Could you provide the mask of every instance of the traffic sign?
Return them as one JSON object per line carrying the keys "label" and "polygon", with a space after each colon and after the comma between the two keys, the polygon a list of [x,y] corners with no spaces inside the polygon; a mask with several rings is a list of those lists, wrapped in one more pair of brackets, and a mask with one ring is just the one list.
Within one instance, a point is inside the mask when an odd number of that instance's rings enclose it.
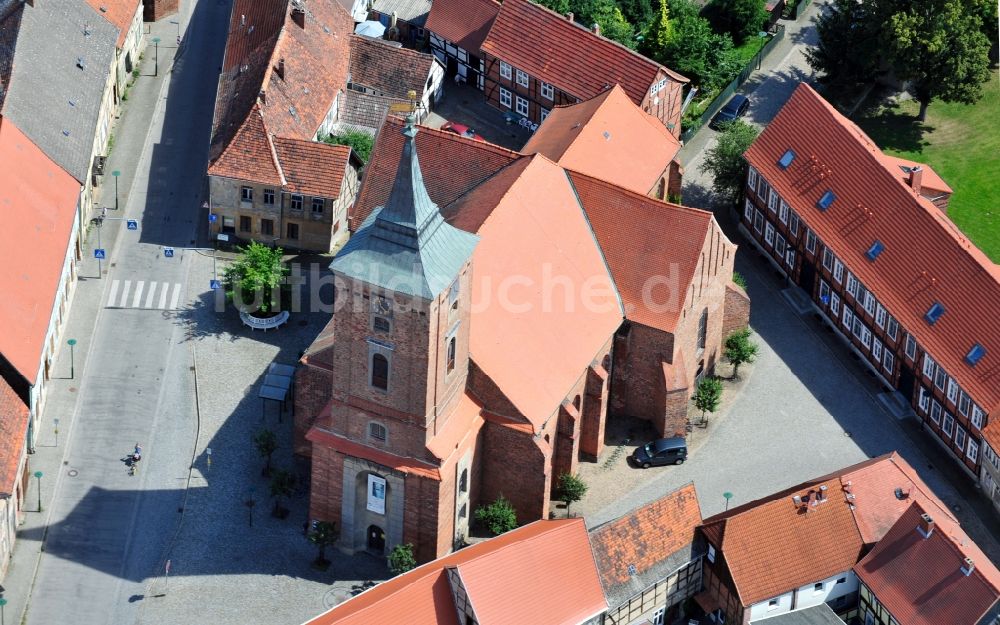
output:
{"label": "traffic sign", "polygon": [[163,249],[164,257],[169,258],[175,257],[174,256],[174,248],[170,247],[166,247]]}
{"label": "traffic sign", "polygon": [[210,223],[215,223],[217,220],[217,215],[215,214],[209,214],[208,217]]}
{"label": "traffic sign", "polygon": [[96,248],[94,251],[94,257],[97,259],[105,259],[106,257],[106,253],[105,249],[101,248]]}
{"label": "traffic sign", "polygon": [[228,234],[221,233],[217,233],[217,240],[222,241],[229,241],[229,237]]}
{"label": "traffic sign", "polygon": [[128,220],[127,221],[127,226],[128,230],[138,230],[138,221],[136,220],[130,219]]}
{"label": "traffic sign", "polygon": [[211,281],[210,279],[210,287],[212,290],[216,290],[220,288],[221,288],[221,286],[220,281],[216,279],[212,279]]}

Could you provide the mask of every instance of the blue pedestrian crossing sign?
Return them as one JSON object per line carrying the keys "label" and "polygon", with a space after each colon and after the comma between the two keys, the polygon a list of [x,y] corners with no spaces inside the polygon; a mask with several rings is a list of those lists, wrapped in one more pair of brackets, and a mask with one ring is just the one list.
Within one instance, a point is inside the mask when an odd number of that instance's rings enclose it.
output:
{"label": "blue pedestrian crossing sign", "polygon": [[217,290],[221,288],[220,281],[216,279],[212,279],[211,281],[210,279],[210,288],[213,290]]}
{"label": "blue pedestrian crossing sign", "polygon": [[208,217],[210,223],[213,223],[217,221],[217,215],[215,214],[209,214]]}
{"label": "blue pedestrian crossing sign", "polygon": [[138,221],[136,220],[131,219],[127,220],[127,229],[130,230],[137,230],[138,228]]}
{"label": "blue pedestrian crossing sign", "polygon": [[169,258],[175,257],[174,256],[174,248],[170,247],[166,247],[163,249],[164,257]]}
{"label": "blue pedestrian crossing sign", "polygon": [[106,258],[106,254],[105,249],[101,248],[96,248],[94,251],[94,257],[97,259],[104,259]]}

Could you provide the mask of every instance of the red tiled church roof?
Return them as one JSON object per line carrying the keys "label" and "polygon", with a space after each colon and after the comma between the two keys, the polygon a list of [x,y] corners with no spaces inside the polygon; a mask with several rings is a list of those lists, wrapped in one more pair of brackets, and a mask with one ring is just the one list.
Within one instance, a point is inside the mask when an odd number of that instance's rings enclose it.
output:
{"label": "red tiled church roof", "polygon": [[501,7],[500,3],[493,0],[434,0],[424,28],[456,44],[471,54],[477,55]]}
{"label": "red tiled church roof", "polygon": [[[932,357],[989,413],[1000,408],[1000,327],[995,318],[1000,302],[1000,270],[954,226],[945,214],[919,195],[886,166],[881,150],[856,126],[838,112],[809,86],[802,83],[771,123],[747,151],[745,157],[834,252]],[[976,342],[987,349],[978,365],[970,366],[964,358]],[[941,303],[946,311],[934,325],[928,324],[924,316],[935,302]],[[837,196],[828,210],[820,211],[815,204],[828,189]],[[879,239],[885,248],[874,262],[867,259],[865,253]],[[786,171],[777,162],[789,148],[797,155]]]}
{"label": "red tiled church roof", "polygon": [[642,102],[661,69],[674,81],[687,83],[688,79],[617,43],[597,35],[556,13],[529,0],[505,0],[482,46],[482,50],[512,65],[581,99],[588,99],[619,82],[635,104]]}

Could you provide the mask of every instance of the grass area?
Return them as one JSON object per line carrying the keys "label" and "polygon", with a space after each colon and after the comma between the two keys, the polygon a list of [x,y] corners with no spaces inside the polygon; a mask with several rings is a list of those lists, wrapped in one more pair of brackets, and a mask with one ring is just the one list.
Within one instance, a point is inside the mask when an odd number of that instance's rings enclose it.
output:
{"label": "grass area", "polygon": [[920,106],[915,100],[858,114],[855,120],[883,150],[889,154],[929,164],[955,190],[948,207],[948,216],[969,238],[995,262],[1000,262],[1000,178],[996,171],[1000,158],[1000,76],[995,70],[985,87],[982,99],[975,106],[934,101],[929,107],[926,121],[922,123],[915,119]]}
{"label": "grass area", "polygon": [[764,40],[756,36],[748,38],[741,46],[733,47],[739,56],[741,68],[747,64],[762,48],[765,43],[771,39],[771,35]]}

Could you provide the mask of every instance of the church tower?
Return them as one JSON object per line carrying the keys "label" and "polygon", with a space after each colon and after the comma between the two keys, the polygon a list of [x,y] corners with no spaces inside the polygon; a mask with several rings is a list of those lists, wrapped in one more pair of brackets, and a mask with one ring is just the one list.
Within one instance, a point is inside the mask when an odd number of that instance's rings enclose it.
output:
{"label": "church tower", "polygon": [[[316,425],[323,430],[322,440],[314,439],[311,513],[313,517],[339,521],[342,548],[349,551],[367,550],[385,553],[397,543],[430,539],[429,549],[436,557],[437,521],[436,510],[439,486],[431,483],[440,462],[426,447],[447,424],[448,417],[464,394],[468,369],[469,313],[471,298],[471,259],[478,237],[447,224],[425,189],[416,149],[417,130],[411,117],[406,122],[401,156],[389,198],[384,206],[376,208],[330,265],[335,277],[332,396],[329,417]],[[429,511],[434,520],[417,518]]]}

